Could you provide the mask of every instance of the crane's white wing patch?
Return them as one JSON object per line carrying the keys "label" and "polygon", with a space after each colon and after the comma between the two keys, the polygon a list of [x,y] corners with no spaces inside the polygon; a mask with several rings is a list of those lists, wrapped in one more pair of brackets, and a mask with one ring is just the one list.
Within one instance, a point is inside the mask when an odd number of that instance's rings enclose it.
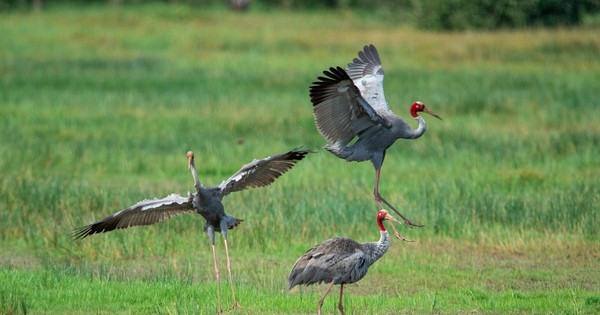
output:
{"label": "crane's white wing patch", "polygon": [[363,97],[378,113],[382,114],[390,111],[389,107],[385,99],[383,86],[384,76],[384,72],[379,55],[374,45],[369,45],[364,47],[364,49],[358,53],[358,58],[354,58],[353,62],[348,64],[347,71]]}
{"label": "crane's white wing patch", "polygon": [[315,152],[310,150],[293,150],[288,152],[259,160],[255,159],[252,162],[245,165],[237,172],[229,178],[223,181],[218,187],[221,191],[221,195],[224,196],[232,192],[239,191],[249,188],[266,186],[270,184],[290,169],[299,161],[303,159],[307,154]]}

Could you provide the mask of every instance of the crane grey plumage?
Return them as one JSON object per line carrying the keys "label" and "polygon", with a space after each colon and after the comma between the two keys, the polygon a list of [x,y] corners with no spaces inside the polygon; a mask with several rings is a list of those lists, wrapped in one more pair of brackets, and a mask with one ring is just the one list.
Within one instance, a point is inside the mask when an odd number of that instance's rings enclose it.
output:
{"label": "crane grey plumage", "polygon": [[371,106],[361,95],[359,90],[354,84],[346,72],[341,67],[333,68],[333,67],[323,73],[328,77],[318,77],[319,81],[313,82],[310,92],[311,101],[314,105],[313,110],[313,114],[317,123],[317,127],[323,136],[334,146],[342,147],[349,143],[352,139],[366,130],[375,126],[383,126],[388,127],[387,122]]}
{"label": "crane grey plumage", "polygon": [[221,196],[225,196],[232,192],[240,191],[249,188],[256,188],[266,186],[273,182],[276,178],[284,174],[295,165],[295,163],[303,159],[306,154],[314,152],[310,150],[293,150],[282,154],[271,156],[261,160],[255,160],[245,165],[237,172],[229,178],[223,181],[218,187],[221,193]]}
{"label": "crane grey plumage", "polygon": [[143,200],[126,209],[122,210],[99,221],[89,225],[77,229],[73,235],[74,239],[80,239],[93,234],[106,232],[118,229],[123,229],[135,226],[151,225],[163,221],[179,214],[190,213],[195,211],[192,202],[193,197],[190,193],[187,197],[183,197],[177,194],[173,194],[161,199]]}
{"label": "crane grey plumage", "polygon": [[329,283],[328,288],[318,303],[318,313],[320,314],[323,301],[335,284],[340,284],[340,298],[338,306],[342,314],[344,313],[342,301],[343,285],[357,282],[365,276],[370,266],[385,254],[389,248],[391,238],[382,223],[383,219],[399,222],[385,210],[381,209],[377,215],[377,220],[380,230],[380,238],[377,242],[359,243],[349,238],[337,237],[327,240],[310,249],[297,260],[290,273],[288,280],[288,290],[297,285],[310,285],[325,282]]}
{"label": "crane grey plumage", "polygon": [[[72,235],[74,239],[82,239],[93,234],[100,233],[137,226],[151,225],[181,214],[196,212],[204,217],[205,221],[204,230],[208,235],[211,243],[216,277],[219,283],[219,273],[216,258],[214,232],[220,232],[223,236],[227,259],[227,265],[234,306],[239,306],[235,296],[232,280],[229,254],[227,242],[227,231],[240,224],[242,220],[225,213],[222,198],[230,193],[256,187],[262,187],[270,184],[293,167],[308,154],[315,151],[294,149],[288,152],[253,161],[243,166],[240,170],[216,187],[206,187],[200,183],[195,165],[193,152],[188,152],[188,165],[195,183],[196,192],[185,197],[173,194],[161,199],[143,200],[127,208],[89,225],[77,228]],[[218,293],[218,312],[222,312],[219,288]]]}
{"label": "crane grey plumage", "polygon": [[328,282],[334,280],[335,284],[348,283],[352,283],[356,282],[366,275],[369,266],[375,262],[387,249],[389,245],[389,233],[382,233],[382,238],[379,243],[366,243],[362,244],[348,238],[338,237],[330,239],[318,245],[311,249],[296,263],[290,276],[288,286],[290,289],[299,284],[311,284],[324,282]]}
{"label": "crane grey plumage", "polygon": [[[254,160],[250,163],[245,165],[237,172],[229,178],[225,180],[217,187],[207,188],[202,185],[196,187],[197,192],[186,197],[174,193],[162,199],[143,200],[127,208],[89,225],[76,229],[73,235],[74,239],[81,239],[93,234],[106,232],[136,226],[152,225],[180,214],[195,212],[208,215],[212,213],[219,213],[222,217],[221,211],[211,211],[212,207],[222,209],[221,198],[233,192],[255,187],[262,187],[270,184],[290,169],[308,154],[315,152],[311,150],[290,150],[292,151],[258,160]],[[195,167],[189,167],[195,179],[198,179]],[[193,166],[193,152],[191,156],[187,156],[190,160],[190,166]],[[221,226],[214,222],[210,222],[214,225]],[[214,202],[218,205],[213,206]]]}
{"label": "crane grey plumage", "polygon": [[379,194],[379,183],[380,173],[387,150],[398,139],[416,139],[423,135],[426,129],[425,120],[417,113],[425,112],[441,120],[441,117],[431,111],[420,101],[414,102],[410,108],[410,113],[418,123],[418,127],[414,129],[404,120],[391,111],[385,99],[383,87],[384,73],[379,54],[373,45],[368,45],[358,54],[360,58],[355,58],[345,71],[342,67],[332,67],[322,73],[326,76],[321,76],[310,86],[310,96],[313,107],[313,114],[317,128],[328,143],[325,148],[333,154],[347,161],[363,161],[370,160],[375,168],[375,183],[373,195],[378,204],[383,208],[382,202],[393,210],[410,226],[422,226],[413,223],[390,204]]}
{"label": "crane grey plumage", "polygon": [[373,45],[367,45],[363,51],[359,51],[359,58],[354,58],[352,63],[349,63],[346,70],[351,79],[362,95],[376,111],[381,112],[391,112],[391,111],[385,99],[383,86],[384,76],[384,72],[379,54]]}

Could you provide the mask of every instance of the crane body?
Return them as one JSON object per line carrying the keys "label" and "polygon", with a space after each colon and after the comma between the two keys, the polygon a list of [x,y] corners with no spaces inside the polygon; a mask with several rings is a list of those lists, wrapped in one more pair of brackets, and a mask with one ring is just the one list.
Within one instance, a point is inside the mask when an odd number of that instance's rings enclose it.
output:
{"label": "crane body", "polygon": [[425,112],[441,120],[439,115],[435,114],[420,101],[413,102],[410,108],[410,114],[418,122],[418,127],[414,129],[404,120],[391,111],[384,97],[383,82],[384,74],[379,55],[374,45],[367,45],[346,69],[339,67],[332,67],[323,72],[324,76],[319,76],[310,88],[310,96],[313,107],[313,114],[317,128],[328,143],[325,148],[334,155],[347,161],[371,161],[375,170],[375,183],[373,193],[374,198],[381,208],[385,204],[398,214],[408,226],[422,226],[412,222],[382,197],[379,192],[379,185],[381,169],[386,155],[386,150],[399,139],[417,139],[425,133],[427,126],[423,117],[419,116],[419,112]]}
{"label": "crane body", "polygon": [[[285,153],[272,156],[246,164],[236,173],[216,187],[206,187],[201,184],[196,170],[193,151],[187,153],[189,169],[194,179],[196,191],[185,196],[173,194],[161,199],[143,200],[130,207],[115,213],[96,222],[76,229],[72,235],[74,239],[81,239],[94,234],[137,226],[151,225],[181,214],[197,212],[205,219],[204,231],[208,234],[211,245],[217,284],[221,281],[216,257],[215,242],[215,232],[220,232],[223,237],[227,260],[227,265],[234,307],[239,307],[239,303],[235,297],[231,272],[231,266],[227,238],[227,232],[240,224],[242,220],[226,213],[222,201],[223,197],[232,192],[244,190],[248,188],[267,186],[294,166],[308,154],[315,152],[311,150],[292,150]],[[218,314],[222,312],[220,287],[217,291]]]}
{"label": "crane body", "polygon": [[[322,304],[334,285],[340,284],[340,295],[338,305],[340,312],[344,315],[343,302],[343,285],[354,283],[360,280],[367,274],[369,267],[388,251],[390,244],[390,236],[383,224],[383,220],[390,220],[394,222],[400,222],[383,209],[377,213],[377,221],[380,231],[380,239],[376,242],[359,243],[349,238],[337,237],[327,240],[310,249],[297,260],[290,273],[288,280],[288,290],[298,285],[311,285],[325,282],[329,284],[325,292],[318,303],[318,314],[321,314]],[[400,238],[396,232],[396,237]]]}

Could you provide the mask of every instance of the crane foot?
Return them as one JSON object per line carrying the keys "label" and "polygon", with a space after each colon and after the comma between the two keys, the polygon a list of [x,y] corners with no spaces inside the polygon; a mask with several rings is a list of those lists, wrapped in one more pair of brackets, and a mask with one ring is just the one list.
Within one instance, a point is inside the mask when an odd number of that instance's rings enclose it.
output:
{"label": "crane foot", "polygon": [[394,223],[395,222],[391,222],[390,226],[391,226],[394,232],[394,236],[398,239],[402,241],[409,242],[413,242],[413,241],[401,236],[400,235],[396,229]]}
{"label": "crane foot", "polygon": [[425,225],[416,224],[411,221],[406,217],[403,215],[380,195],[376,194],[374,199],[378,202],[381,207],[383,207],[382,202],[390,208],[397,214],[401,217],[406,225],[410,227],[422,227]]}

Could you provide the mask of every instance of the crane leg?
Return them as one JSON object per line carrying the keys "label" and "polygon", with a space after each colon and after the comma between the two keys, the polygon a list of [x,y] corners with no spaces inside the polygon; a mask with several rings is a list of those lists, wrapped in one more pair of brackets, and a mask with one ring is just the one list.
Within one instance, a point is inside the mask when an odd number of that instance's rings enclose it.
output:
{"label": "crane leg", "polygon": [[224,244],[226,253],[227,261],[227,266],[231,291],[232,292],[233,304],[233,308],[237,308],[241,306],[236,299],[233,285],[233,281],[231,271],[231,266],[229,253],[227,240],[228,239],[224,238]]}
{"label": "crane leg", "polygon": [[318,302],[318,315],[321,315],[321,311],[324,300],[331,290],[332,288],[335,283],[333,282],[336,280],[332,280],[330,284],[326,290],[324,294]]}
{"label": "crane leg", "polygon": [[394,207],[379,194],[379,185],[380,173],[380,169],[376,169],[375,183],[374,192],[373,191],[375,201],[379,204],[380,207],[384,208],[382,202],[390,208],[397,214],[402,218],[406,225],[410,226],[411,227],[423,227],[423,225],[415,224],[402,214]]}
{"label": "crane leg", "polygon": [[212,227],[208,227],[207,232],[209,236],[211,243],[214,265],[216,279],[217,285],[217,297],[218,297],[217,301],[218,305],[217,314],[221,314],[223,313],[221,301],[220,283],[220,279],[218,266],[216,256],[216,252],[214,238],[214,230]]}
{"label": "crane leg", "polygon": [[339,309],[341,314],[344,315],[345,315],[344,311],[343,302],[343,289],[344,285],[343,282],[340,286],[340,295],[338,305],[338,309]]}
{"label": "crane leg", "polygon": [[218,299],[217,301],[218,305],[218,309],[217,314],[221,314],[223,311],[222,312],[221,300],[220,283],[220,279],[218,266],[216,258],[216,252],[214,242],[212,245],[212,249],[214,264],[216,278],[217,286],[217,295]]}

